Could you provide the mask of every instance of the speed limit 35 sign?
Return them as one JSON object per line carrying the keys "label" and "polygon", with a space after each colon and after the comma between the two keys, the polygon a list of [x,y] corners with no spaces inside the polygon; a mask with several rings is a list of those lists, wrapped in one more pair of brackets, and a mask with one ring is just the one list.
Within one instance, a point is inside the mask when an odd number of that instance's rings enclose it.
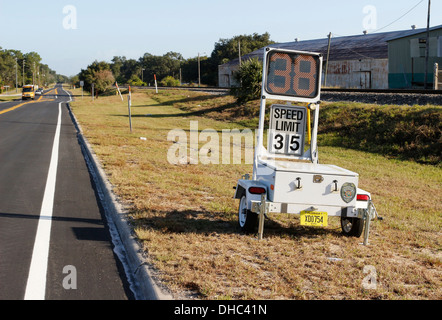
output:
{"label": "speed limit 35 sign", "polygon": [[302,156],[304,151],[305,136],[306,128],[306,107],[277,105],[271,105],[270,115],[270,119],[268,139],[268,152],[274,154],[280,154],[298,156]]}

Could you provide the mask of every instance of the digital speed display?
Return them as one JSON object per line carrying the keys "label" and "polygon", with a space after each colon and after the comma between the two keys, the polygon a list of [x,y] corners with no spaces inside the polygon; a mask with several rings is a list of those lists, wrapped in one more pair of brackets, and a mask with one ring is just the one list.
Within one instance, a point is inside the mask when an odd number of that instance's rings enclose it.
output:
{"label": "digital speed display", "polygon": [[273,49],[268,52],[266,58],[266,64],[264,88],[266,93],[274,96],[313,99],[318,98],[320,91],[320,85],[322,65],[322,59],[319,54],[315,54],[292,51],[277,50]]}

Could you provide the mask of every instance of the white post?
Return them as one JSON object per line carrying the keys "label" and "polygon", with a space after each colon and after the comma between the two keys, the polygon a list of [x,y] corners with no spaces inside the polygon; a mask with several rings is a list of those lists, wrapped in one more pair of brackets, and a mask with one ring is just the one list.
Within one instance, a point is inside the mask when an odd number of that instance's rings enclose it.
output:
{"label": "white post", "polygon": [[438,63],[435,63],[434,68],[434,90],[438,90],[439,80],[439,72]]}
{"label": "white post", "polygon": [[117,81],[116,84],[117,89],[122,101],[124,101],[124,100],[119,87]]}
{"label": "white post", "polygon": [[253,180],[257,180],[257,175],[258,161],[264,150],[263,139],[264,141],[264,127],[265,117],[266,99],[263,97],[261,97],[260,110],[259,122],[258,131],[258,135],[256,141],[254,156],[253,173]]}
{"label": "white post", "polygon": [[15,82],[16,86],[16,93],[18,93],[18,70],[17,72],[18,66],[17,57],[15,58],[16,62],[15,68],[16,70],[16,84]]}
{"label": "white post", "polygon": [[131,90],[129,85],[128,105],[128,111],[129,119],[130,131],[132,134],[132,130],[131,113]]}

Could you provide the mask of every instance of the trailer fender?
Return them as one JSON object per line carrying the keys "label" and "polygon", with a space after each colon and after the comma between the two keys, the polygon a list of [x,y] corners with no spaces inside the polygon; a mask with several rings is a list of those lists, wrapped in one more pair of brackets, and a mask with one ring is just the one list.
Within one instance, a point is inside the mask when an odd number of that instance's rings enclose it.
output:
{"label": "trailer fender", "polygon": [[356,209],[368,209],[369,203],[371,199],[371,194],[363,189],[357,188],[357,192]]}
{"label": "trailer fender", "polygon": [[234,198],[237,199],[241,199],[241,197],[245,195],[247,200],[247,207],[249,210],[251,206],[250,203],[252,201],[260,201],[262,192],[260,193],[252,192],[250,192],[255,190],[251,189],[252,188],[262,188],[266,191],[264,192],[267,193],[267,186],[262,183],[258,181],[250,180],[239,180],[237,184],[235,193]]}

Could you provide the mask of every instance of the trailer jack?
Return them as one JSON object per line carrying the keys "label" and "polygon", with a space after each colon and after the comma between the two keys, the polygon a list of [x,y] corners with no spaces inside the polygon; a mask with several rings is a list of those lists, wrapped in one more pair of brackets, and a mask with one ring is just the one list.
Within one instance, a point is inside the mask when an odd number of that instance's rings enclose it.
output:
{"label": "trailer jack", "polygon": [[364,212],[365,225],[364,228],[364,240],[361,244],[366,246],[369,245],[368,239],[369,235],[370,229],[371,220],[375,219],[375,218],[379,220],[383,220],[383,218],[378,216],[378,214],[373,202],[369,200],[367,209]]}

